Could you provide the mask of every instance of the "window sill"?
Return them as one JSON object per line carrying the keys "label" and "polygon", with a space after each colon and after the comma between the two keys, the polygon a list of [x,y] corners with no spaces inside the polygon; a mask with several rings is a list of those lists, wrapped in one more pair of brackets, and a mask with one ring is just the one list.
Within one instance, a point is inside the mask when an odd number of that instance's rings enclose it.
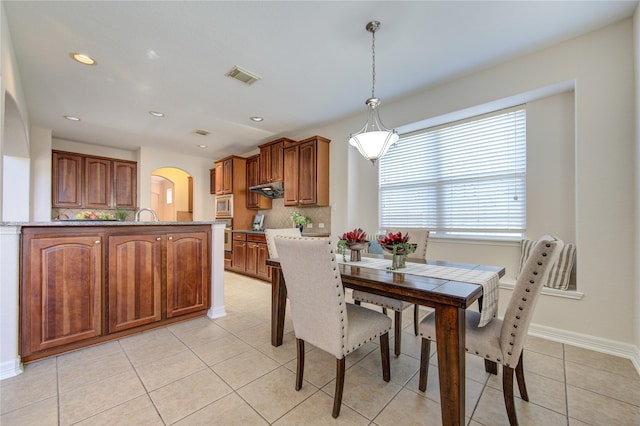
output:
{"label": "window sill", "polygon": [[[542,292],[543,295],[572,299],[576,300],[580,300],[584,297],[584,293],[574,290],[560,290],[547,287],[543,287]],[[513,290],[515,286],[516,280],[512,278],[504,278],[504,277],[500,279],[500,285],[499,285],[501,289]]]}

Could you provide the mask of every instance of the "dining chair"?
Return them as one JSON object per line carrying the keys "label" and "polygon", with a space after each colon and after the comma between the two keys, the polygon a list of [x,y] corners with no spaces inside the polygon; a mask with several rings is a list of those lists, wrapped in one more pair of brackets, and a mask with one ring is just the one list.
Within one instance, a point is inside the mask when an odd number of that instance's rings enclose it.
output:
{"label": "dining chair", "polygon": [[[466,337],[465,350],[470,354],[478,356],[503,366],[503,396],[510,424],[514,426],[518,424],[514,401],[513,376],[515,372],[521,398],[525,401],[529,401],[524,375],[523,358],[523,349],[537,299],[553,265],[565,244],[559,240],[539,239],[532,250],[530,256],[523,267],[502,320],[495,318],[488,324],[483,327],[478,327],[480,313],[475,311],[466,311]],[[419,329],[422,338],[419,380],[419,391],[426,391],[429,358],[431,341],[436,340],[435,313],[431,313],[420,322]]]}
{"label": "dining chair", "polygon": [[[354,290],[352,296],[356,304],[367,303],[377,305],[382,307],[383,313],[387,314],[387,309],[394,310],[394,355],[399,356],[401,352],[402,312],[413,304],[407,302],[383,296],[376,295],[358,290]],[[392,229],[387,229],[386,233],[393,233],[402,232],[402,235],[410,234],[410,242],[417,244],[415,252],[407,255],[408,259],[418,259],[425,260],[429,235],[429,230],[413,228],[396,228]],[[418,337],[419,311],[419,305],[414,305],[414,334]]]}
{"label": "dining chair", "polygon": [[273,259],[278,258],[278,253],[274,242],[274,238],[279,235],[288,236],[301,237],[301,232],[299,228],[269,228],[265,230],[265,237],[267,242],[267,246],[269,257]]}
{"label": "dining chair", "polygon": [[390,382],[389,338],[388,333],[391,328],[391,319],[382,313],[349,303],[345,302],[344,290],[335,256],[333,245],[329,239],[278,236],[274,238],[289,298],[297,349],[296,390],[300,390],[303,382],[305,354],[305,341],[336,357],[336,381],[332,417],[337,418],[340,412],[344,385],[346,356],[372,340],[379,338],[384,382]]}

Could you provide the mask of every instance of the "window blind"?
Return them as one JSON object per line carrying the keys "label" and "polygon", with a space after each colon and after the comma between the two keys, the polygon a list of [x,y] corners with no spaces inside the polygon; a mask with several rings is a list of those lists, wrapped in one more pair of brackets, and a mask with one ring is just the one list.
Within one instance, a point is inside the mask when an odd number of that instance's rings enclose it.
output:
{"label": "window blind", "polygon": [[427,228],[437,235],[476,237],[494,237],[523,238],[526,227],[526,114],[524,105],[469,119],[401,135],[399,140],[379,162],[379,215],[381,227],[408,227]]}

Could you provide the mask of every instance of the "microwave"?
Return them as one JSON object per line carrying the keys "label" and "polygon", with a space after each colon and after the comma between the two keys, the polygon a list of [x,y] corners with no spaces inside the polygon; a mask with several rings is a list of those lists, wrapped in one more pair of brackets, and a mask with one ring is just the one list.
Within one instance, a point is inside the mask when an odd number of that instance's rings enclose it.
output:
{"label": "microwave", "polygon": [[222,218],[233,218],[233,195],[223,195],[221,196],[217,196],[215,200],[215,219]]}

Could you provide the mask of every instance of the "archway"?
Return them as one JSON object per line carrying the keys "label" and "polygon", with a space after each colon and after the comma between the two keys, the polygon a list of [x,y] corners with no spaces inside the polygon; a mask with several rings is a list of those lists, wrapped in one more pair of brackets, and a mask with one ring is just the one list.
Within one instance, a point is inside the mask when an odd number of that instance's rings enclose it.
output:
{"label": "archway", "polygon": [[151,206],[156,212],[160,221],[179,221],[181,222],[192,221],[193,203],[193,192],[192,177],[181,169],[170,167],[155,169],[151,174]]}

